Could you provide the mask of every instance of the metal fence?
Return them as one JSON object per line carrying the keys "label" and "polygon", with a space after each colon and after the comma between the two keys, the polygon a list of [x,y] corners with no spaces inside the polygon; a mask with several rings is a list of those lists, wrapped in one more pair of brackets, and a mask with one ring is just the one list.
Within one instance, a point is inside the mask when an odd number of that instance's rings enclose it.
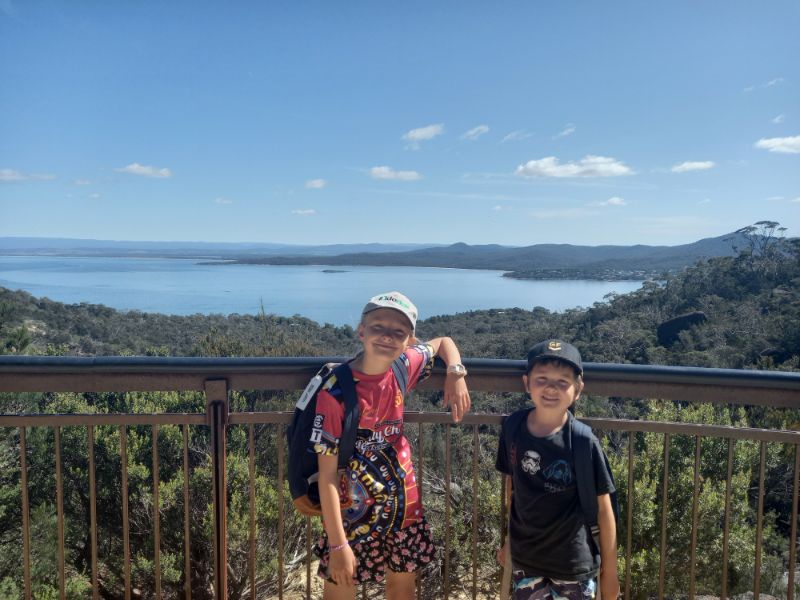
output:
{"label": "metal fence", "polygon": [[[161,428],[180,427],[182,442],[183,496],[183,597],[266,597],[264,588],[259,589],[255,567],[265,557],[256,552],[256,466],[255,433],[259,427],[276,428],[274,487],[281,493],[286,461],[282,430],[292,417],[290,411],[230,412],[229,394],[244,390],[300,390],[322,362],[337,362],[340,358],[261,358],[241,359],[0,357],[0,392],[88,392],[189,391],[205,393],[205,413],[157,414],[32,414],[0,415],[0,428],[17,432],[23,597],[32,598],[31,545],[28,448],[28,430],[53,430],[58,586],[62,598],[66,597],[64,482],[62,435],[65,427],[86,429],[89,566],[93,598],[100,598],[102,584],[99,563],[95,432],[98,427],[116,427],[119,432],[122,571],[122,597],[162,597],[160,474],[159,436]],[[638,574],[630,553],[634,545],[636,436],[657,434],[663,436],[660,490],[660,539],[658,551],[658,596],[664,598],[670,552],[680,552],[689,585],[684,594],[694,598],[698,547],[699,498],[703,485],[700,466],[703,439],[727,440],[727,477],[725,481],[724,512],[719,518],[723,533],[719,596],[728,597],[728,575],[733,466],[738,442],[759,445],[751,591],[759,595],[761,585],[768,443],[787,445],[793,458],[788,540],[786,550],[786,596],[793,599],[795,583],[800,432],[728,426],[586,418],[594,429],[627,439],[626,472],[617,472],[618,486],[626,489],[620,520],[620,554],[624,557],[621,578],[625,597],[630,599]],[[422,460],[427,446],[443,435],[444,461],[434,469],[441,474],[444,528],[440,588],[433,593],[420,586],[420,596],[449,598],[453,594],[451,573],[455,568],[471,580],[457,591],[473,598],[491,596],[497,587],[479,563],[480,525],[492,517],[498,531],[503,518],[482,504],[480,457],[484,428],[495,428],[503,421],[500,414],[471,414],[456,426],[445,413],[407,412],[406,421],[416,428],[415,446],[419,481],[434,470]],[[788,373],[587,363],[585,394],[601,396],[669,399],[691,404],[701,402],[790,409],[800,408],[800,373]],[[131,428],[150,427],[151,463],[152,590],[136,591],[131,573],[131,530],[129,501],[128,440]],[[229,581],[227,436],[237,426],[247,430],[248,514],[247,574],[237,573],[237,580],[249,582],[234,592]],[[207,582],[192,572],[193,527],[190,500],[190,440],[192,427],[208,431],[207,462],[211,477],[210,510],[213,577]],[[689,548],[669,548],[670,450],[676,438],[694,440],[693,486]],[[452,565],[455,555],[451,550],[453,515],[451,429],[471,430],[471,506],[460,508],[470,526],[468,564]],[[522,392],[523,361],[466,360],[471,391]],[[284,598],[287,568],[285,525],[290,508],[278,500],[277,533],[271,551],[277,564],[275,597]],[[305,520],[305,597],[311,598],[311,521]],[[439,369],[420,389],[440,389],[444,376]]]}

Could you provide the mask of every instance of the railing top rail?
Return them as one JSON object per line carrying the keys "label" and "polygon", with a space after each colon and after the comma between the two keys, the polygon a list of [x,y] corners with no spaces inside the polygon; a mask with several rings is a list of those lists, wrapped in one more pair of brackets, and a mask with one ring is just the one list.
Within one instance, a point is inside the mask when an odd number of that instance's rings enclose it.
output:
{"label": "railing top rail", "polygon": [[[175,357],[62,357],[0,356],[0,392],[49,391],[116,391],[203,390],[206,379],[226,379],[228,389],[239,390],[254,389],[293,390],[302,388],[313,373],[325,362],[342,362],[346,357],[253,357],[239,358]],[[600,363],[585,363],[586,393],[606,396],[659,398],[692,401],[800,407],[800,373],[691,367]],[[469,372],[470,388],[477,391],[523,391],[520,376],[524,373],[525,362],[521,360],[481,359],[464,359]],[[422,389],[441,387],[442,369],[436,369],[430,381],[423,383]]]}

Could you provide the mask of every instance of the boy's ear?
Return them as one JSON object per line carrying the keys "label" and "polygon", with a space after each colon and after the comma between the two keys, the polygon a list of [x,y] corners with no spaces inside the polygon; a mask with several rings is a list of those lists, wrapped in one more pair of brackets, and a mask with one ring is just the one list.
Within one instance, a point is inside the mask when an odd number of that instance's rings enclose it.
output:
{"label": "boy's ear", "polygon": [[410,334],[407,342],[407,347],[415,346],[415,345],[419,344],[419,341],[417,337],[416,337],[414,333]]}
{"label": "boy's ear", "polygon": [[526,374],[525,373],[522,377],[522,381],[524,386],[524,390],[527,392],[529,391],[528,384],[528,375]]}
{"label": "boy's ear", "polygon": [[360,323],[359,324],[357,328],[357,333],[359,340],[363,341],[365,328],[364,327],[364,322]]}
{"label": "boy's ear", "polygon": [[577,401],[580,397],[584,388],[584,384],[583,380],[580,380],[576,385],[576,392],[575,397],[573,401],[573,403]]}

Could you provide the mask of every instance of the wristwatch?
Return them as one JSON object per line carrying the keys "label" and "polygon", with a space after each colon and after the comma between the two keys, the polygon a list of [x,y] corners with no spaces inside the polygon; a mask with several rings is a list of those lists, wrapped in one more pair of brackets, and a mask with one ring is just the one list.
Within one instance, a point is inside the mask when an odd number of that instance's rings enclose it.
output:
{"label": "wristwatch", "polygon": [[448,375],[452,374],[458,377],[465,377],[467,374],[467,370],[462,363],[457,363],[448,366],[446,372]]}

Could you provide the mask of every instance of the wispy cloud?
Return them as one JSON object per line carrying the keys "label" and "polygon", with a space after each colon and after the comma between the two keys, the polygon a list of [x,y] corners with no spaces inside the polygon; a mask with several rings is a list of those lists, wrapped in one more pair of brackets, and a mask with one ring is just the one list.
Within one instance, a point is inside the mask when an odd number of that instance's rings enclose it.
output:
{"label": "wispy cloud", "polygon": [[520,130],[515,130],[507,134],[501,141],[501,143],[504,143],[512,141],[520,141],[531,137],[535,134],[525,131],[524,129],[518,129]]}
{"label": "wispy cloud", "polygon": [[558,158],[552,156],[530,161],[517,167],[515,174],[524,177],[546,177],[565,178],[576,177],[580,178],[589,177],[609,177],[630,175],[634,172],[626,165],[615,158],[591,155],[586,155],[581,161],[560,164]]}
{"label": "wispy cloud", "polygon": [[11,182],[34,181],[47,181],[56,179],[56,175],[44,174],[28,174],[12,169],[5,168],[0,170],[0,182]]}
{"label": "wispy cloud", "polygon": [[747,93],[751,92],[758,88],[767,88],[776,86],[785,82],[785,78],[781,77],[777,77],[770,80],[759,85],[751,85],[744,88],[743,91]]}
{"label": "wispy cloud", "polygon": [[764,84],[764,87],[771,87],[785,82],[785,79],[782,77],[778,77],[769,81]]}
{"label": "wispy cloud", "polygon": [[167,168],[160,168],[144,165],[134,162],[124,167],[115,169],[115,171],[140,176],[152,178],[168,178],[172,176],[171,171]]}
{"label": "wispy cloud", "polygon": [[755,142],[755,147],[761,149],[765,149],[771,152],[780,153],[789,153],[793,154],[800,153],[800,135],[791,137],[763,138]]}
{"label": "wispy cloud", "polygon": [[800,203],[800,196],[794,198],[790,200],[789,201],[789,202],[794,203]]}
{"label": "wispy cloud", "polygon": [[538,219],[560,219],[564,220],[577,219],[597,214],[597,211],[588,210],[585,208],[570,208],[568,209],[558,209],[535,211],[531,211],[530,215]]}
{"label": "wispy cloud", "polygon": [[103,196],[99,193],[93,193],[88,196],[91,199],[99,199]]}
{"label": "wispy cloud", "polygon": [[83,178],[74,180],[74,185],[80,186],[84,186],[91,185],[93,181],[86,179],[81,179]]}
{"label": "wispy cloud", "polygon": [[421,142],[429,140],[444,133],[444,126],[443,122],[438,124],[434,124],[423,127],[410,130],[401,136],[401,139],[409,142],[408,147],[415,150],[419,150]]}
{"label": "wispy cloud", "polygon": [[771,119],[772,124],[782,124],[785,120],[785,116],[784,114],[780,114],[775,117],[776,118]]}
{"label": "wispy cloud", "polygon": [[688,161],[674,165],[670,170],[675,173],[680,173],[703,170],[708,170],[714,167],[715,163],[712,161]]}
{"label": "wispy cloud", "polygon": [[293,214],[301,216],[311,216],[316,214],[316,210],[314,209],[295,209],[290,212]]}
{"label": "wispy cloud", "polygon": [[231,198],[225,197],[218,197],[214,199],[215,204],[228,205],[233,204],[233,200]]}
{"label": "wispy cloud", "polygon": [[557,139],[569,136],[573,134],[576,130],[575,124],[568,123],[562,131],[554,136],[553,135],[553,139]]}
{"label": "wispy cloud", "polygon": [[465,140],[469,140],[473,141],[478,139],[481,136],[489,132],[490,128],[486,125],[481,124],[469,130],[460,136],[460,139]]}
{"label": "wispy cloud", "polygon": [[423,178],[417,171],[397,171],[388,166],[377,166],[370,169],[370,174],[374,179],[389,180],[414,181]]}
{"label": "wispy cloud", "polygon": [[627,204],[625,200],[620,197],[615,196],[603,201],[599,202],[599,206],[626,206]]}
{"label": "wispy cloud", "polygon": [[772,196],[767,198],[766,197],[766,201],[780,201],[784,200],[784,197],[782,196]]}
{"label": "wispy cloud", "polygon": [[704,198],[697,203],[701,205],[711,203],[711,199],[709,198]]}
{"label": "wispy cloud", "polygon": [[305,187],[308,189],[321,189],[327,187],[327,180],[319,178],[317,179],[313,179],[305,181]]}
{"label": "wispy cloud", "polygon": [[509,211],[513,208],[511,206],[503,205],[496,205],[492,207],[492,211],[498,212]]}

